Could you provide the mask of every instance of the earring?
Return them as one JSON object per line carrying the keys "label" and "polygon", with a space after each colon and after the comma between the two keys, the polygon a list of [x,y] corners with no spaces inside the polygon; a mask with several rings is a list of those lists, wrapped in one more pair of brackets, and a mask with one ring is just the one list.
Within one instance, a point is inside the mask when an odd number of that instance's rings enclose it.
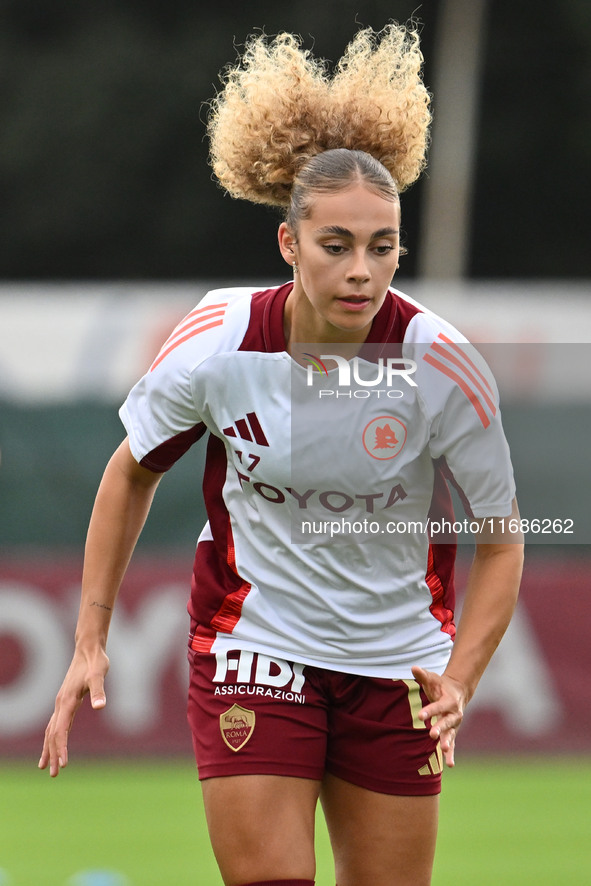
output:
{"label": "earring", "polygon": [[296,262],[293,262],[292,264],[294,272],[294,275],[298,273],[299,271],[298,267]]}

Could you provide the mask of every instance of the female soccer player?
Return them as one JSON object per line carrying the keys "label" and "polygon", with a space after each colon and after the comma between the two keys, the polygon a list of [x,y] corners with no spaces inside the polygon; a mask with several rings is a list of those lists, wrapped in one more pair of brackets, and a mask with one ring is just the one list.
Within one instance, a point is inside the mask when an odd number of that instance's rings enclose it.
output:
{"label": "female soccer player", "polygon": [[[235,197],[285,208],[278,248],[293,272],[293,282],[266,290],[244,288],[213,291],[179,324],[120,410],[128,436],[113,455],[100,485],[88,533],[75,653],[47,729],[40,765],[54,776],[68,763],[67,738],[76,710],[87,692],[95,709],[105,706],[106,640],[117,592],[162,474],[205,432],[210,432],[203,489],[209,520],[198,541],[191,596],[189,717],[211,839],[224,882],[230,886],[312,886],[315,877],[314,816],[320,797],[332,840],[338,886],[422,886],[431,882],[443,761],[453,766],[455,737],[464,710],[514,611],[522,563],[522,545],[502,532],[508,517],[517,514],[511,464],[500,420],[495,384],[485,364],[454,327],[389,286],[400,257],[400,192],[417,178],[423,166],[430,118],[417,33],[393,24],[377,35],[366,29],[357,34],[332,75],[290,35],[253,38],[212,105],[209,126],[213,170],[224,188]],[[459,487],[477,540],[457,637],[454,623],[453,540],[437,532],[451,521],[448,481]]]}

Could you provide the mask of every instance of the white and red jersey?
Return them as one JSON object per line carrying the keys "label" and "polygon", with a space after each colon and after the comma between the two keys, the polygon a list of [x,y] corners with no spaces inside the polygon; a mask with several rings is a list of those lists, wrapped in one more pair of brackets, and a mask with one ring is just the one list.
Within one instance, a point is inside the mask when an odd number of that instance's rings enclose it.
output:
{"label": "white and red jersey", "polygon": [[[500,418],[496,386],[483,359],[451,325],[396,290],[390,290],[375,320],[354,372],[351,390],[335,387],[336,369],[327,372],[319,346],[310,346],[306,367],[286,353],[282,314],[292,283],[273,289],[234,288],[211,291],[172,333],[148,372],[131,391],[120,412],[135,459],[150,470],[165,471],[207,430],[209,437],[203,487],[208,519],[197,546],[189,611],[193,621],[192,648],[203,651],[243,649],[306,664],[377,677],[410,678],[413,664],[441,672],[447,663],[454,634],[454,543],[436,543],[428,528],[428,517],[453,519],[448,481],[459,490],[469,515],[478,518],[509,516],[514,492],[513,472]],[[403,374],[392,376],[396,388],[378,383],[381,354],[396,353]],[[333,538],[331,525],[343,527]]]}

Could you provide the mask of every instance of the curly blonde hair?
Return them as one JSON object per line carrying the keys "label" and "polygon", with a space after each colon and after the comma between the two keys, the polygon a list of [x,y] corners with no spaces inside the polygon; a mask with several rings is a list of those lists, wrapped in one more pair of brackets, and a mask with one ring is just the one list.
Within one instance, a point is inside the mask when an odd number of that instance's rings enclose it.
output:
{"label": "curly blonde hair", "polygon": [[294,183],[305,165],[318,154],[338,148],[372,155],[389,173],[399,193],[415,181],[425,166],[430,119],[430,97],[421,77],[422,56],[417,30],[393,23],[376,33],[370,27],[357,32],[331,75],[326,61],[315,59],[296,36],[284,32],[269,42],[265,34],[249,37],[238,65],[228,67],[221,76],[223,89],[210,103],[207,131],[210,141],[210,163],[220,184],[231,196],[273,206],[289,207]]}

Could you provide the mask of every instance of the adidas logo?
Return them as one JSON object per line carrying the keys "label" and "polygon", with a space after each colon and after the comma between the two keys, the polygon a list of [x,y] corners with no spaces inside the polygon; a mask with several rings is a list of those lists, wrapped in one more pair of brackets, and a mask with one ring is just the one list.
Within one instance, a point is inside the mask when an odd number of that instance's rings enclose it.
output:
{"label": "adidas logo", "polygon": [[222,432],[226,437],[235,438],[239,438],[248,442],[255,442],[259,445],[269,447],[269,444],[255,412],[248,412],[244,418],[239,419],[232,425],[223,429]]}
{"label": "adidas logo", "polygon": [[435,752],[431,755],[427,764],[418,770],[418,774],[422,776],[437,775],[443,772],[443,758],[440,744],[438,741]]}

